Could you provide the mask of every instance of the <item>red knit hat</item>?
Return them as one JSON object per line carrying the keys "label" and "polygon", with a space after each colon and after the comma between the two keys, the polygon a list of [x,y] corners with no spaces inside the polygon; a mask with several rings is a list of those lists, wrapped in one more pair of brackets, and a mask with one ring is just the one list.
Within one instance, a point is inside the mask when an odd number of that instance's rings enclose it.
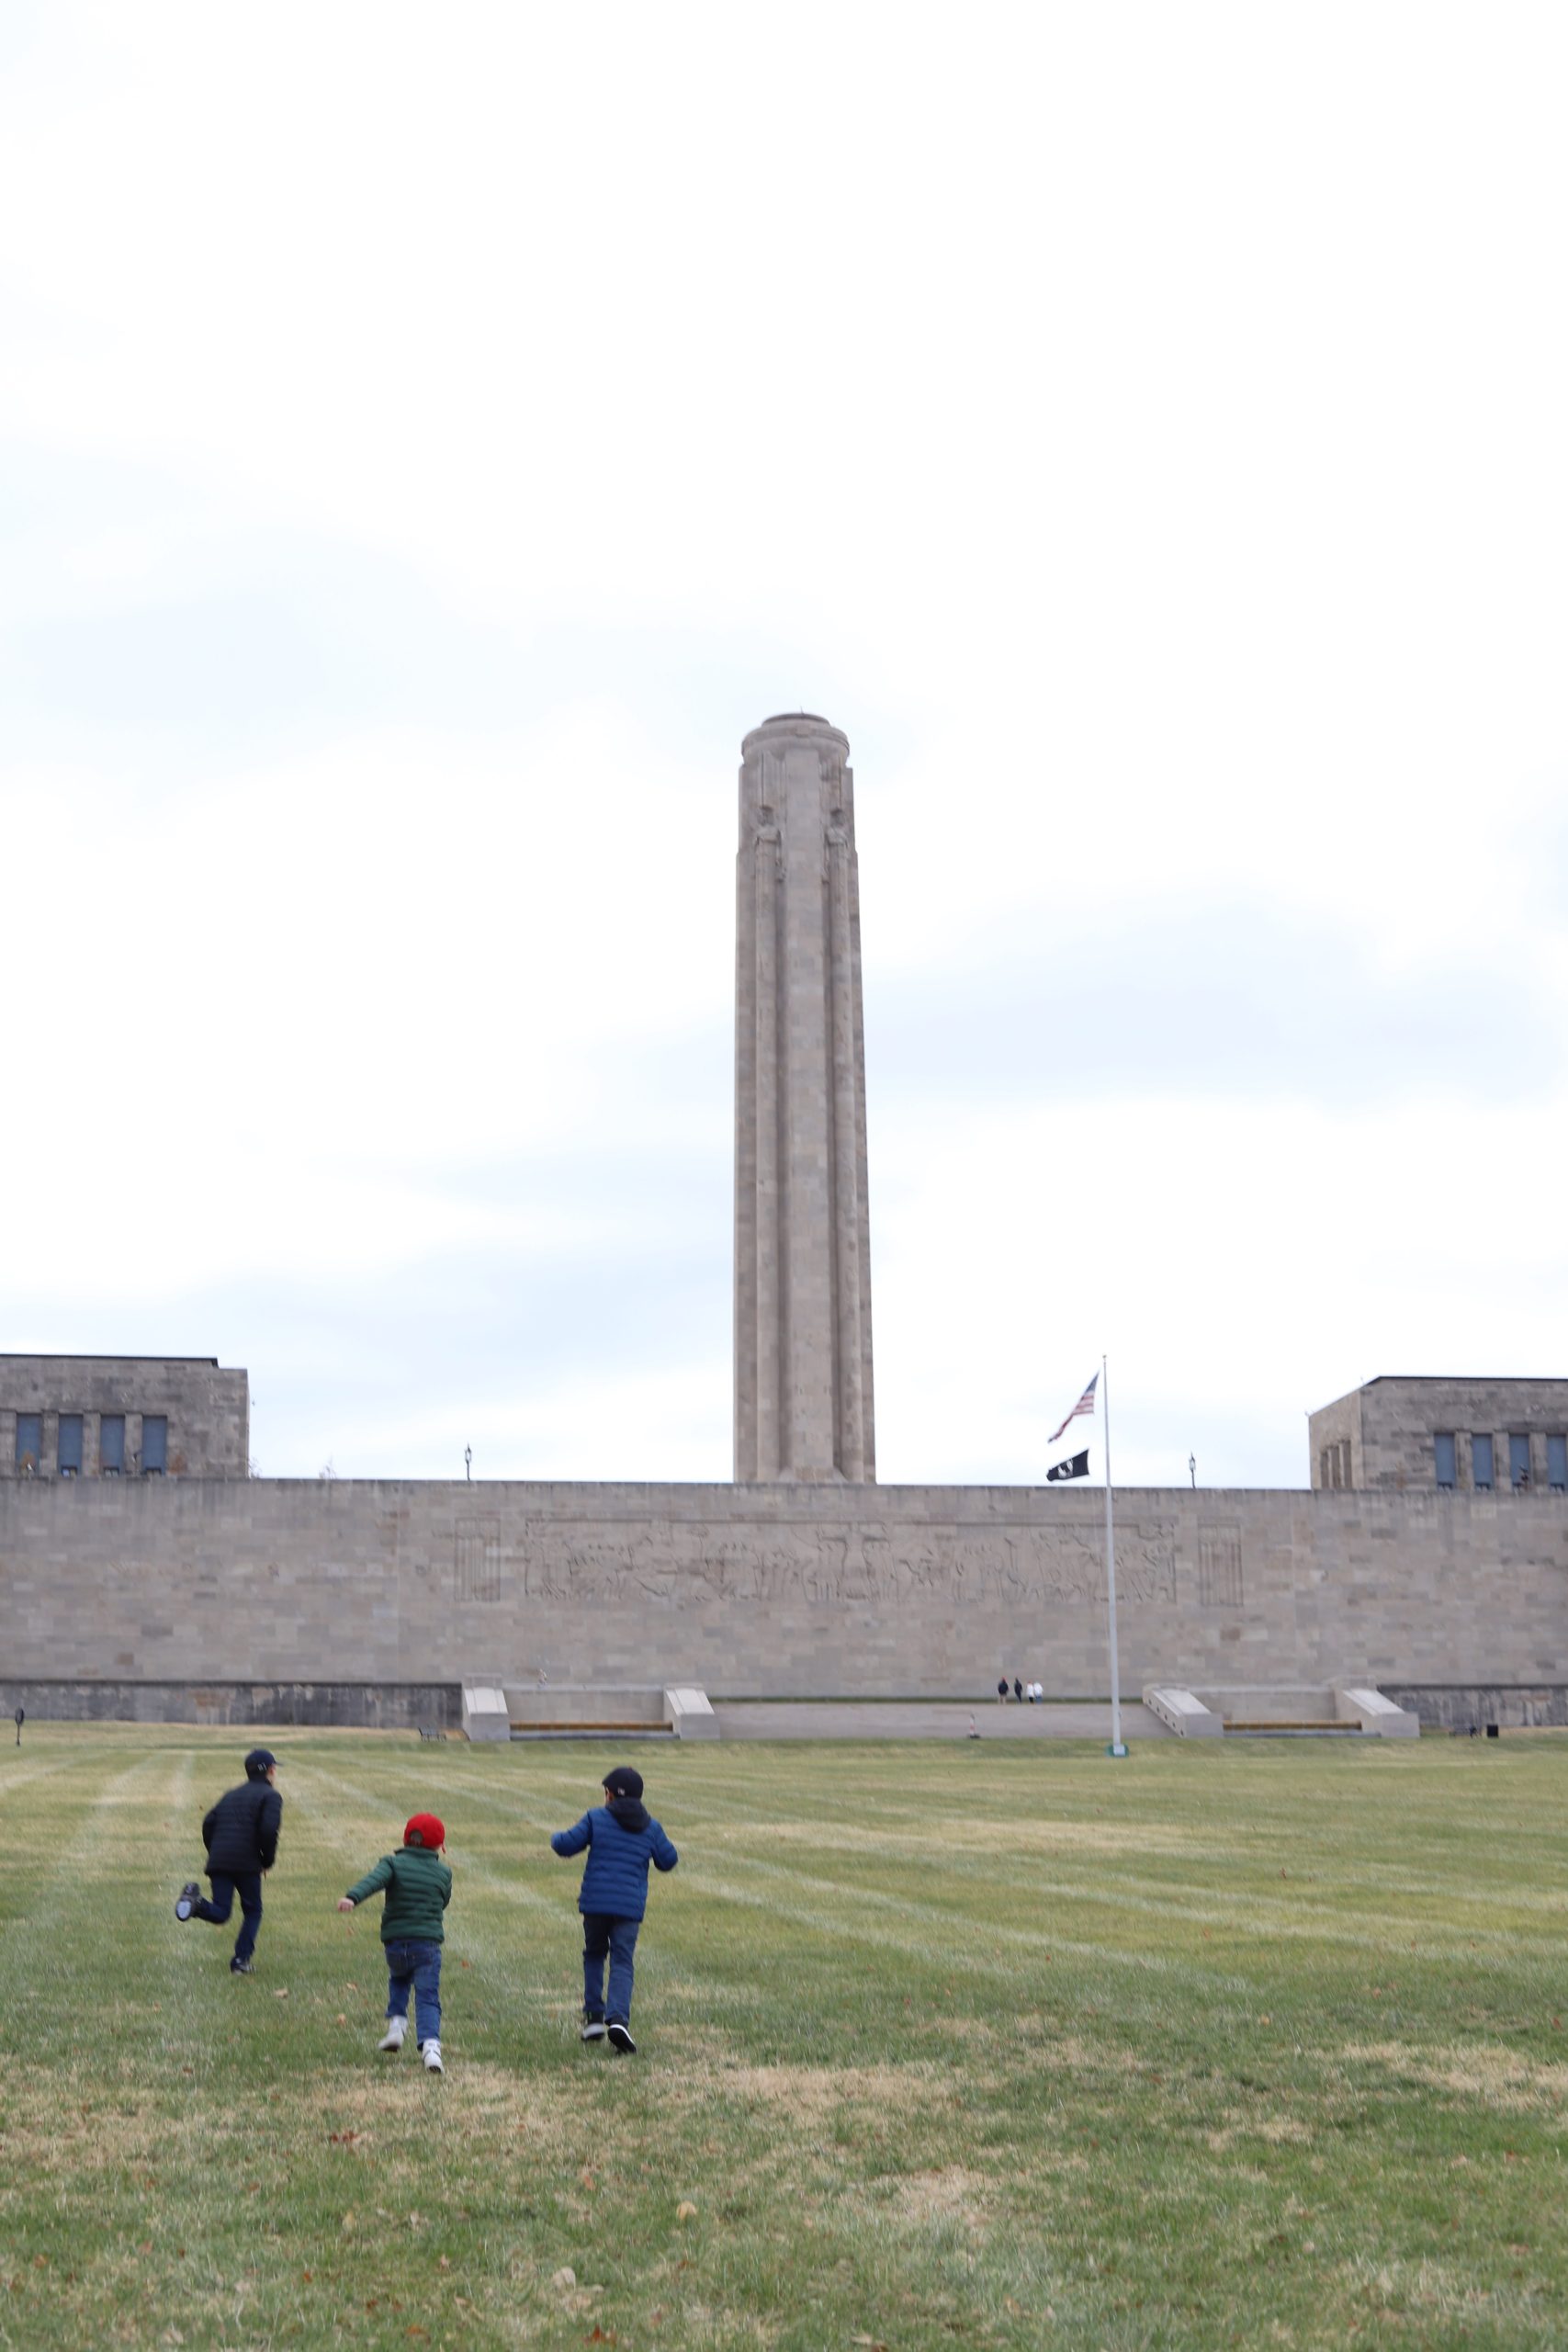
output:
{"label": "red knit hat", "polygon": [[404,1842],[405,1847],[417,1847],[438,1851],[445,1844],[445,1826],[440,1818],[429,1813],[419,1813],[410,1817],[405,1826]]}

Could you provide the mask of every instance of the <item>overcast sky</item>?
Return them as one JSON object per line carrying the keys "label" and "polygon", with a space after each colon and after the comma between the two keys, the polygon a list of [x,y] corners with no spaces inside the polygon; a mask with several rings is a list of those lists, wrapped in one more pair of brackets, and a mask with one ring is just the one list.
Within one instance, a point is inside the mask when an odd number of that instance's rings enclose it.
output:
{"label": "overcast sky", "polygon": [[8,1056],[0,1168],[0,1350],[217,1355],[251,1371],[254,1455],[265,1475],[475,1476],[729,1477],[733,863],[740,737],[768,713],[804,706],[845,729],[854,763],[865,970],[878,1469],[885,1481],[1038,1479],[1051,1430],[1109,1351],[1117,1483],[1305,1484],[1305,1411],[1378,1373],[1564,1374],[1568,828],[1568,20],[1559,6],[709,6],[21,5],[0,12],[0,922]]}

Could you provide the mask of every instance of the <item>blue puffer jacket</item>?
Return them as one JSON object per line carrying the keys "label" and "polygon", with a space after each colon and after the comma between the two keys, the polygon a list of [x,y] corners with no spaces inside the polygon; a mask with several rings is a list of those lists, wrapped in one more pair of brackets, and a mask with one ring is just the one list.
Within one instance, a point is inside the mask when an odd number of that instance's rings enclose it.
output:
{"label": "blue puffer jacket", "polygon": [[579,1897],[579,1910],[584,1914],[640,1920],[645,1915],[649,1862],[664,1872],[675,1869],[679,1855],[659,1822],[636,1800],[616,1799],[614,1805],[592,1808],[572,1828],[551,1836],[552,1850],[568,1859],[588,1848],[588,1857]]}

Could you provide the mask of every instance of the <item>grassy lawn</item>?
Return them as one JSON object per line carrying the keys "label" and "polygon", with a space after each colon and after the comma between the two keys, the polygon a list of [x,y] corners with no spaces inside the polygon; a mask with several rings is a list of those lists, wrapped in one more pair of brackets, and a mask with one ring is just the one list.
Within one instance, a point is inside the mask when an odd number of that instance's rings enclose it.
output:
{"label": "grassy lawn", "polygon": [[[1566,2342],[1568,1738],[1138,1747],[1124,1764],[1079,1745],[476,1748],[365,1734],[274,1733],[286,1820],[254,1978],[229,1975],[230,1933],[175,1923],[172,1899],[198,1860],[201,1811],[238,1777],[247,1733],[32,1725],[0,1755],[0,2346],[1559,2346]],[[578,2043],[577,1863],[552,1858],[544,1833],[575,1819],[616,1757],[639,1763],[682,1864],[654,1885],[638,1962],[635,2059]],[[375,2055],[385,1994],[375,1906],[343,1919],[334,1900],[423,1806],[444,1815],[456,1881],[445,1965],[446,2076]]]}

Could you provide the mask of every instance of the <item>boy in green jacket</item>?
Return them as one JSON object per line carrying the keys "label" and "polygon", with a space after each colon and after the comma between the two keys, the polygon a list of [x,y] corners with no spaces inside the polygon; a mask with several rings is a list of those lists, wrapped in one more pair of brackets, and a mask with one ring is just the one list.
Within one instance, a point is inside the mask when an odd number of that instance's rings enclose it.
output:
{"label": "boy in green jacket", "polygon": [[445,1826],[436,1815],[422,1813],[412,1816],[405,1826],[403,1846],[396,1855],[386,1855],[338,1901],[339,1912],[348,1912],[376,1892],[386,1889],[381,1930],[389,1973],[388,2027],[378,2050],[399,2052],[406,2036],[411,1988],[416,2004],[416,2041],[427,2071],[443,2073],[439,1991],[445,1910],[450,1899],[453,1873],[440,1858],[445,1843]]}

